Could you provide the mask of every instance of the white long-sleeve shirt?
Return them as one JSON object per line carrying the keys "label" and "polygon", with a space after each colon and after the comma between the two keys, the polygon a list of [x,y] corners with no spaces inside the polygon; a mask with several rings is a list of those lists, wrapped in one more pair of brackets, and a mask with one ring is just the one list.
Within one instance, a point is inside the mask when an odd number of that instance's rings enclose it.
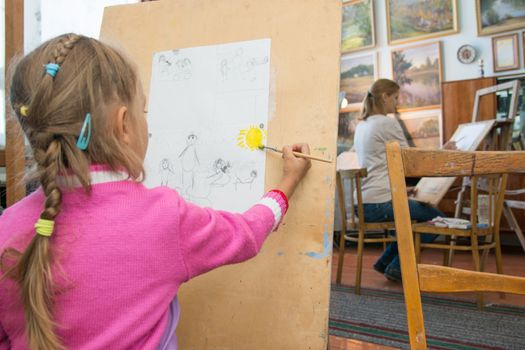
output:
{"label": "white long-sleeve shirt", "polygon": [[366,168],[368,172],[368,176],[362,180],[362,198],[364,203],[381,203],[391,201],[391,196],[386,157],[385,142],[395,140],[400,142],[401,147],[409,147],[401,127],[397,120],[383,115],[378,114],[370,116],[365,120],[358,123],[354,137],[354,145],[358,158],[360,167]]}

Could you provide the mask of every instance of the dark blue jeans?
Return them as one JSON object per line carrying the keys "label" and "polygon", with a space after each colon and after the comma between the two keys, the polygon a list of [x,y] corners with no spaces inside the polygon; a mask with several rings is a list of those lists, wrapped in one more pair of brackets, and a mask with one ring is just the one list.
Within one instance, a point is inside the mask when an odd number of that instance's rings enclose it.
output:
{"label": "dark blue jeans", "polygon": [[[364,204],[364,211],[365,221],[370,222],[379,222],[394,221],[394,217],[392,201],[382,203]],[[431,220],[437,216],[445,217],[443,213],[437,209],[424,203],[409,199],[409,209],[411,220],[414,220],[418,222],[423,222]],[[389,266],[389,269],[396,269],[400,272],[400,266],[397,243],[390,243],[378,261],[385,266]],[[421,237],[421,243],[427,243],[432,242],[438,235],[424,234]]]}

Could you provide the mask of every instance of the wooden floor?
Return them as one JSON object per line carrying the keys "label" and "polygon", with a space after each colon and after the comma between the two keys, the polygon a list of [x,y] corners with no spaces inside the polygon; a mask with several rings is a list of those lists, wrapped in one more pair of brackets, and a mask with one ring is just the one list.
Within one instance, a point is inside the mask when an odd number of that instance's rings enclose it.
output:
{"label": "wooden floor", "polygon": [[[372,268],[373,264],[382,252],[381,247],[375,247],[365,246],[365,250],[363,264],[362,287],[385,290],[402,291],[402,287],[400,283],[388,281],[383,275],[378,273]],[[525,277],[525,253],[517,249],[503,250],[503,269],[504,273]],[[329,340],[330,344],[330,350],[369,349],[370,350],[389,349],[394,349],[390,347],[341,338],[334,336],[330,336]],[[355,282],[356,250],[354,246],[346,249],[344,260],[342,279],[342,284],[348,286],[353,286]],[[511,295],[506,295],[505,299],[501,299],[498,293],[485,293],[484,298],[487,303],[509,304],[512,305],[525,306],[525,296]],[[469,269],[473,269],[473,265],[471,255],[466,252],[459,252],[455,254],[453,266]],[[422,263],[435,264],[442,264],[442,254],[437,250],[433,249],[422,252]],[[338,257],[335,249],[332,261],[332,282],[335,283]],[[494,255],[490,254],[485,271],[490,272],[496,272]],[[455,296],[468,299],[475,301],[475,295],[471,293],[461,293],[453,294],[445,294],[452,297]]]}

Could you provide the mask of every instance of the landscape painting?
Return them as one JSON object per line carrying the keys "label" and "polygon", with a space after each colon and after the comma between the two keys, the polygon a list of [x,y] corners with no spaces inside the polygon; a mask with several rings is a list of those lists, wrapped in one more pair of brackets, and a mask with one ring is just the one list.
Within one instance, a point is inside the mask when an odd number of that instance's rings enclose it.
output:
{"label": "landscape painting", "polygon": [[441,120],[440,113],[436,113],[434,114],[429,114],[423,115],[419,114],[413,115],[401,115],[399,120],[405,132],[409,146],[430,149],[438,149],[442,146],[441,133]]}
{"label": "landscape painting", "polygon": [[440,42],[433,43],[409,47],[393,50],[391,54],[393,78],[401,87],[398,106],[399,110],[429,109],[436,108],[440,108],[441,98],[441,93],[440,84],[442,75],[441,64],[441,57]]}
{"label": "landscape painting", "polygon": [[348,109],[360,109],[363,100],[368,90],[377,78],[376,59],[376,53],[354,57],[343,57],[341,61],[340,92],[341,91],[345,92],[345,97],[348,103]]}
{"label": "landscape painting", "polygon": [[458,31],[457,0],[428,0],[424,1],[416,0],[387,0],[387,22],[388,42],[391,44],[420,40],[429,38],[457,33]]}
{"label": "landscape painting", "polygon": [[525,0],[476,0],[477,19],[478,31],[478,35],[490,35],[496,33],[504,32],[522,28],[525,28]]}
{"label": "landscape painting", "polygon": [[373,0],[353,0],[343,4],[343,10],[341,41],[341,49],[342,53],[346,53],[375,47],[374,22]]}
{"label": "landscape painting", "polygon": [[337,143],[337,155],[349,150],[353,147],[353,142],[355,130],[358,122],[358,118],[361,113],[357,111],[342,113],[339,116],[338,134]]}

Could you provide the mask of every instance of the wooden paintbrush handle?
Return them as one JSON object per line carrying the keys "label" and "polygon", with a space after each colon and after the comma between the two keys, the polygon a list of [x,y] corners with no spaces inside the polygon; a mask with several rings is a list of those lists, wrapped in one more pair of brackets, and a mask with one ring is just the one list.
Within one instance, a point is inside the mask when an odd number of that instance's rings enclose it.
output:
{"label": "wooden paintbrush handle", "polygon": [[[309,159],[328,163],[332,163],[332,160],[330,160],[323,158],[310,155],[299,152],[293,151],[293,154],[297,157]],[[273,147],[265,146],[261,146],[258,148],[262,149],[266,149],[279,153],[283,154],[283,151]]]}
{"label": "wooden paintbrush handle", "polygon": [[328,163],[332,163],[332,161],[324,158],[318,157],[312,155],[306,154],[304,154],[300,152],[293,151],[293,153],[296,157],[310,159]]}

